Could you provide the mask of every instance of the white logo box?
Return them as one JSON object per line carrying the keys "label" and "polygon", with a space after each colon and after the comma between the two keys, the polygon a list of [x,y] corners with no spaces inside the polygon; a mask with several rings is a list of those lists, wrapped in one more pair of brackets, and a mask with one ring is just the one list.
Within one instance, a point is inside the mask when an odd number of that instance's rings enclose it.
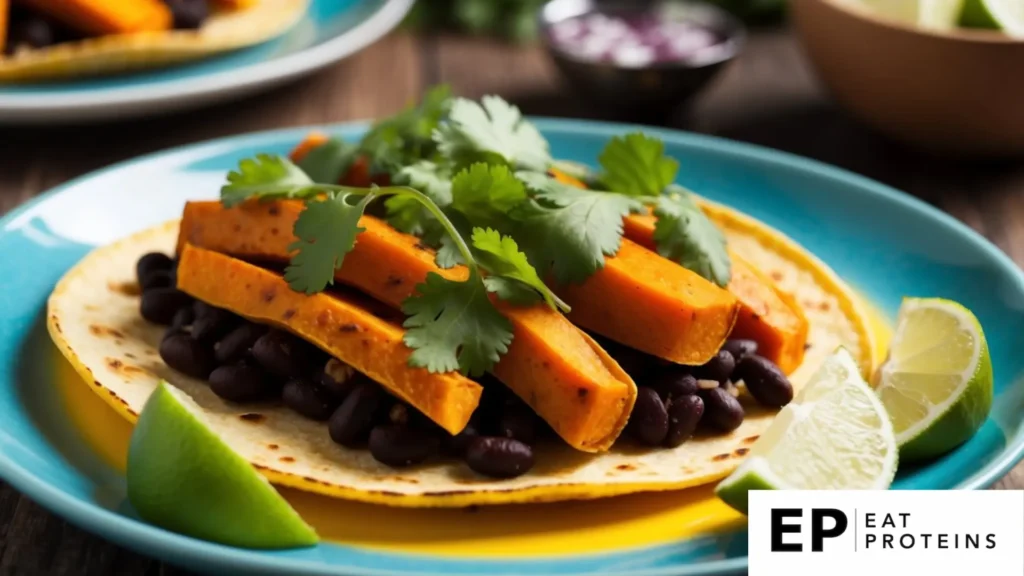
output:
{"label": "white logo box", "polygon": [[[1024,576],[1024,491],[758,491],[750,493],[749,532],[749,576]],[[775,536],[773,551],[773,521]]]}

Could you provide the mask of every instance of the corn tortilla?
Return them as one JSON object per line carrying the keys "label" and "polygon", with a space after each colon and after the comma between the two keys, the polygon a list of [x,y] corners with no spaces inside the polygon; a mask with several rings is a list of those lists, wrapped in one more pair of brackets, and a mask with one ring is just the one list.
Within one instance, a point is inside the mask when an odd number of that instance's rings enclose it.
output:
{"label": "corn tortilla", "polygon": [[223,10],[213,13],[199,30],[177,30],[101,36],[61,43],[48,47],[23,51],[7,57],[0,56],[0,82],[38,81],[117,73],[165,66],[203,58],[263,42],[283,33],[297,23],[305,13],[310,0],[261,0],[251,6],[235,10]]}
{"label": "corn tortilla", "polygon": [[[308,420],[277,404],[232,405],[215,396],[206,384],[175,372],[162,363],[157,351],[164,328],[145,322],[138,313],[139,299],[134,282],[135,263],[142,254],[153,251],[174,252],[179,221],[171,221],[92,252],[60,280],[48,303],[48,328],[59,348],[96,392],[132,422],[162,377],[192,397],[203,410],[212,430],[274,483],[335,497],[402,507],[453,507],[598,498],[638,492],[679,489],[713,482],[732,472],[776,415],[743,399],[748,414],[742,426],[730,434],[699,435],[675,449],[651,449],[623,443],[602,454],[585,454],[563,446],[537,446],[537,465],[525,475],[509,480],[493,480],[474,474],[462,462],[444,461],[398,470],[376,462],[367,450],[349,450],[331,442],[324,423]],[[751,218],[724,207],[705,202],[705,209],[726,234],[731,249],[769,276],[803,308],[810,323],[809,346],[803,365],[791,377],[798,390],[824,357],[840,345],[847,347],[867,373],[877,362],[867,312],[854,294],[828,267],[791,240]]]}

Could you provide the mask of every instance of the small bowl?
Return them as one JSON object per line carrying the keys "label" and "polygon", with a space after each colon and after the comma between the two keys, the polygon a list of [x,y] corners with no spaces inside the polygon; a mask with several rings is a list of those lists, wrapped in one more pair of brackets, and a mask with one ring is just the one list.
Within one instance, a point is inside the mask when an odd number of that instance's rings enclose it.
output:
{"label": "small bowl", "polygon": [[[667,114],[698,92],[730,61],[738,55],[745,41],[745,30],[742,24],[727,12],[709,3],[682,0],[551,0],[542,6],[540,13],[542,37],[551,57],[572,86],[583,97],[636,118],[653,117]],[[690,23],[714,35],[716,41],[710,45],[694,51],[685,58],[664,59],[632,65],[586,56],[557,40],[555,33],[557,24],[594,14],[601,14],[626,18],[660,18],[665,21]]]}
{"label": "small bowl", "polygon": [[1024,40],[1007,37],[996,32],[977,30],[934,31],[912,28],[878,18],[866,10],[840,4],[834,0],[792,0],[791,7],[795,27],[817,72],[839,103],[875,129],[894,138],[932,151],[977,155],[1007,155],[1024,153]]}

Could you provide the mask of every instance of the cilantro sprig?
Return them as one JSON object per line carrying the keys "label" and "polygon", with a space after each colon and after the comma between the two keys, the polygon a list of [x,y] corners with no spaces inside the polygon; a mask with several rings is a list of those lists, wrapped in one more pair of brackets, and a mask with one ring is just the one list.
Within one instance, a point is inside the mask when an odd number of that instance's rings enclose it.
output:
{"label": "cilantro sprig", "polygon": [[533,192],[532,198],[518,207],[512,215],[523,231],[521,237],[532,260],[545,273],[551,273],[558,284],[580,283],[602,268],[606,256],[613,256],[618,252],[623,234],[623,220],[629,213],[641,211],[643,205],[631,197],[615,193],[580,189],[562,183],[543,174],[520,171],[517,175]]}
{"label": "cilantro sprig", "polygon": [[436,372],[458,370],[470,376],[477,376],[490,369],[507,350],[513,338],[511,324],[496,308],[489,294],[516,303],[544,301],[553,308],[569,309],[543,283],[513,240],[493,230],[473,229],[471,247],[453,222],[429,195],[407,186],[361,188],[315,182],[286,157],[265,155],[241,161],[237,170],[230,173],[221,191],[222,202],[229,206],[250,200],[301,199],[306,204],[293,226],[297,240],[288,247],[294,253],[285,271],[285,279],[293,290],[308,293],[320,292],[334,282],[334,276],[355,244],[362,229],[359,222],[369,204],[379,198],[415,203],[431,217],[445,234],[446,243],[469,269],[467,280],[452,280],[432,272],[402,307],[407,315],[405,342],[413,351],[409,364]]}
{"label": "cilantro sprig", "polygon": [[447,116],[452,103],[450,87],[441,84],[429,90],[419,105],[409,107],[393,116],[377,121],[359,142],[358,151],[370,159],[371,173],[394,173],[420,160],[429,160],[435,156],[437,145],[433,138],[433,134],[441,120]]}
{"label": "cilantro sprig", "polygon": [[604,170],[601,179],[607,189],[632,196],[659,196],[674,180],[680,164],[674,159],[664,155],[664,145],[662,141],[641,133],[632,133],[621,137],[614,137],[609,141],[599,157],[599,162]]}
{"label": "cilantro sprig", "polygon": [[658,198],[652,213],[657,217],[653,236],[659,253],[721,286],[726,286],[731,278],[730,260],[726,248],[726,240],[724,234],[715,226],[694,201],[689,191],[679,186],[673,185],[667,188],[666,194]]}
{"label": "cilantro sprig", "polygon": [[434,132],[434,138],[442,155],[456,166],[463,167],[479,161],[490,164],[504,163],[511,167],[544,172],[551,163],[548,144],[536,127],[524,119],[519,109],[496,96],[484,96],[480,103],[460,98],[453,101],[447,121],[440,124]]}

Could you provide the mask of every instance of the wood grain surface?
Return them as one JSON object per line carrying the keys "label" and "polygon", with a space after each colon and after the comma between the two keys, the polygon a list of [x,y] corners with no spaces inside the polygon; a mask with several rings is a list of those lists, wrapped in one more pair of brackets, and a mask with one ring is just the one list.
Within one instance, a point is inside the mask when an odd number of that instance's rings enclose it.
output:
{"label": "wood grain surface", "polygon": [[[455,37],[417,37],[397,32],[357,55],[314,76],[255,97],[191,113],[97,126],[46,128],[0,127],[0,214],[58,184],[116,162],[161,149],[232,134],[275,128],[378,117],[397,111],[436,82],[448,82],[458,94],[473,97],[495,92],[520,105],[529,114],[603,118],[601,111],[590,108],[563,86],[541,49],[517,48],[486,40]],[[784,29],[755,31],[744,53],[693,105],[665,121],[667,125],[771,146],[841,166],[911,193],[960,219],[992,240],[1019,264],[1024,264],[1024,161],[969,160],[934,157],[908,149],[872,133],[838,110],[819,86],[792,36]],[[184,572],[106,542],[60,520],[5,485],[0,485],[0,574],[102,575],[111,574],[173,575]],[[997,489],[1024,488],[1023,465],[999,482]]]}

